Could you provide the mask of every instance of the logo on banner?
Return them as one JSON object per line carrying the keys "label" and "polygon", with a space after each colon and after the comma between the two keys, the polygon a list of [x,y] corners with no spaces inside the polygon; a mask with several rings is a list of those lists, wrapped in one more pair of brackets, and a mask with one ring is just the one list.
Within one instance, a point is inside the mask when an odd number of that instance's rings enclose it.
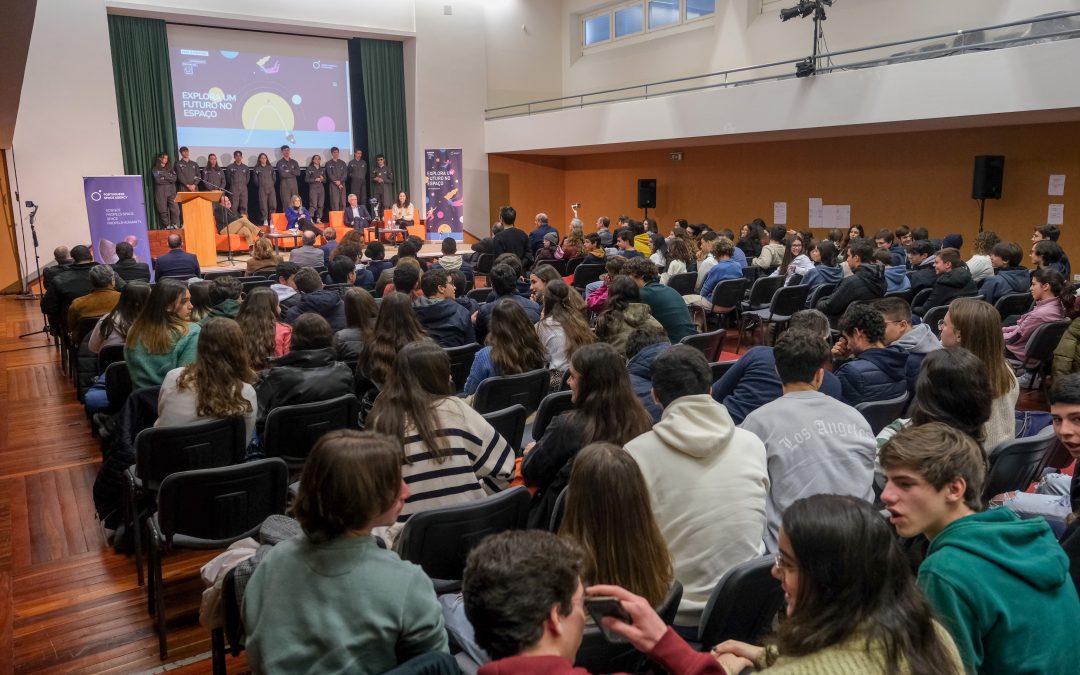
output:
{"label": "logo on banner", "polygon": [[94,190],[90,196],[91,200],[96,202],[101,201],[102,197],[102,190]]}

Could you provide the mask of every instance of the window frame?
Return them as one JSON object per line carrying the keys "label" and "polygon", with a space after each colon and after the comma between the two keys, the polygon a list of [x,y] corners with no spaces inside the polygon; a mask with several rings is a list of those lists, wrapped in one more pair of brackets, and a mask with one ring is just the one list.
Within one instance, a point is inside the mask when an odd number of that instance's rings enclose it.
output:
{"label": "window frame", "polygon": [[[659,27],[652,27],[649,23],[649,0],[623,0],[579,15],[581,34],[578,47],[582,55],[598,50],[602,51],[615,45],[628,41],[636,42],[646,40],[655,35],[661,35],[666,31],[677,31],[681,28],[694,27],[713,22],[717,13],[715,0],[712,12],[698,17],[688,19],[686,15],[686,0],[672,0],[678,4],[678,16],[676,21]],[[642,27],[640,31],[621,36],[616,36],[615,12],[632,7],[641,7]],[[609,38],[586,45],[586,22],[605,15],[608,16]]]}
{"label": "window frame", "polygon": [[[613,43],[614,41],[614,13],[609,10],[602,10],[586,14],[581,15],[581,43],[583,49],[589,49]],[[605,15],[606,13],[608,20],[608,36],[606,39],[589,44],[585,42],[587,34],[587,30],[586,25],[589,21]]]}
{"label": "window frame", "polygon": [[[647,25],[646,4],[646,0],[634,0],[609,7],[609,11],[611,15],[612,35],[611,41],[614,42],[634,38],[648,33]],[[615,19],[615,15],[618,11],[630,8],[637,7],[642,10],[641,23],[641,29],[633,33],[621,36],[616,36]]]}

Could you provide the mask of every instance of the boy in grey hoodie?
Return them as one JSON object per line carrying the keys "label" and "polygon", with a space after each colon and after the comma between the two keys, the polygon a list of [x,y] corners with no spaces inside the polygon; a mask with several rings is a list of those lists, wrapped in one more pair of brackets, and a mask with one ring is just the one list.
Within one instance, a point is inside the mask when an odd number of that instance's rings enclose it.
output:
{"label": "boy in grey hoodie", "polygon": [[874,301],[872,305],[883,317],[885,324],[885,336],[883,341],[886,346],[904,352],[907,356],[905,370],[909,393],[913,395],[915,383],[923,359],[928,353],[943,348],[939,339],[932,331],[929,325],[922,323],[916,326],[911,325],[912,316],[910,306],[903,298],[889,297]]}

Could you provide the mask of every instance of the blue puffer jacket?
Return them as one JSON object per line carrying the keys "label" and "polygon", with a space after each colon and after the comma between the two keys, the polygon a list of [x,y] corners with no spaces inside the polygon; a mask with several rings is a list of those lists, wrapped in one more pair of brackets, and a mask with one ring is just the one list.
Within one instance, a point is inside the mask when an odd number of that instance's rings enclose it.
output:
{"label": "blue puffer jacket", "polygon": [[628,361],[627,367],[631,384],[635,394],[639,397],[655,423],[660,420],[662,411],[652,398],[651,367],[656,358],[663,352],[672,346],[668,341],[644,347]]}
{"label": "blue puffer jacket", "polygon": [[872,348],[863,352],[853,359],[841,365],[835,373],[841,384],[844,401],[853,406],[865,402],[885,400],[898,397],[907,392],[907,381],[906,374],[907,354],[901,351],[887,348]]}
{"label": "blue puffer jacket", "polygon": [[1005,295],[1029,291],[1031,274],[1029,270],[1021,266],[996,269],[994,276],[986,280],[979,289],[980,293],[985,297],[986,301],[992,304]]}

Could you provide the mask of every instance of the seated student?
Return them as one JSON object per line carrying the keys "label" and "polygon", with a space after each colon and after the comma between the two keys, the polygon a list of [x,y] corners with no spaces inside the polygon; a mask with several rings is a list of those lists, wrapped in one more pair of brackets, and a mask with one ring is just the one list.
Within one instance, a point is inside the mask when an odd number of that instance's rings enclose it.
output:
{"label": "seated student", "polygon": [[283,262],[282,257],[275,252],[272,244],[270,238],[262,238],[257,241],[253,248],[251,256],[246,263],[245,276],[251,276],[256,272],[272,268],[275,268]]}
{"label": "seated student", "polygon": [[402,479],[399,440],[378,434],[348,430],[329,431],[318,440],[304,466],[292,512],[303,529],[303,535],[276,544],[257,566],[245,589],[242,608],[248,662],[256,672],[324,672],[383,673],[412,658],[435,651],[447,652],[447,637],[432,583],[419,566],[401,560],[395,553],[379,547],[370,533],[374,528],[394,523],[411,491]]}
{"label": "seated student", "polygon": [[936,275],[932,287],[932,291],[926,298],[912,306],[912,313],[920,317],[924,316],[931,308],[948,305],[950,301],[957,297],[969,297],[977,294],[977,289],[972,279],[971,274],[964,263],[957,249],[953,248],[943,248],[937,253],[934,267]]}
{"label": "seated student", "polygon": [[994,275],[994,269],[991,259],[991,254],[995,246],[1000,243],[1000,239],[996,233],[988,230],[978,234],[973,245],[973,254],[966,264],[972,276],[973,281],[977,284],[981,281],[988,279]]}
{"label": "seated student", "polygon": [[116,289],[116,275],[109,265],[96,265],[89,270],[88,276],[90,281],[91,289],[89,293],[73,299],[68,306],[65,324],[73,342],[78,345],[84,335],[78,334],[80,328],[79,324],[83,318],[96,318],[111,312],[119,300],[120,294]]}
{"label": "seated student", "polygon": [[211,282],[207,281],[199,281],[187,284],[191,295],[190,299],[192,306],[190,321],[197,323],[207,316],[212,308],[209,290],[211,286]]}
{"label": "seated student", "polygon": [[1061,233],[1060,226],[1047,224],[1035,227],[1031,241],[1036,244],[1041,241],[1047,241],[1056,245],[1054,246],[1042,245],[1039,249],[1039,254],[1049,258],[1046,264],[1051,265],[1062,274],[1065,279],[1071,279],[1071,265],[1065,251],[1058,243]]}
{"label": "seated student", "polygon": [[895,243],[903,247],[905,252],[905,254],[910,252],[910,248],[914,240],[911,229],[905,225],[901,225],[893,231],[894,235]]}
{"label": "seated student", "polygon": [[818,494],[796,501],[784,512],[777,558],[772,573],[784,588],[787,617],[762,648],[730,639],[713,648],[713,654],[741,656],[753,661],[756,672],[837,674],[842,673],[933,673],[963,675],[964,667],[951,636],[934,618],[932,608],[917,587],[905,555],[891,531],[873,506],[851,497]]}
{"label": "seated student", "polygon": [[239,311],[242,292],[242,285],[236,277],[228,276],[215,277],[209,285],[209,293],[210,309],[208,313],[200,319],[200,324],[204,324],[210,318],[217,317],[236,318]]}
{"label": "seated student", "polygon": [[151,277],[148,263],[135,261],[133,245],[125,240],[116,244],[116,253],[119,261],[110,265],[118,277],[124,281],[144,281],[149,282]]}
{"label": "seated student", "polygon": [[124,352],[124,356],[134,389],[160,385],[169,371],[195,361],[200,326],[189,321],[192,309],[189,291],[186,284],[172,279],[163,279],[154,284],[142,311],[128,329]]}
{"label": "seated student", "polygon": [[243,300],[236,318],[244,338],[246,355],[253,370],[263,370],[269,366],[271,359],[283,356],[289,352],[293,328],[281,320],[280,309],[276,296],[270,288],[254,288]]}
{"label": "seated student", "polygon": [[985,474],[985,455],[975,440],[945,424],[934,423],[903,430],[881,448],[880,461],[888,480],[881,497],[896,531],[905,538],[923,534],[930,540],[929,550],[919,569],[918,584],[953,637],[968,673],[1063,673],[1075,671],[1075,655],[1069,649],[1048,649],[1046,645],[1067,644],[1080,630],[1080,601],[1068,571],[1068,560],[1042,519],[1021,520],[1009,510],[1000,508],[982,511],[981,496]]}
{"label": "seated student", "polygon": [[785,250],[784,241],[787,232],[786,227],[779,225],[775,225],[767,231],[767,236],[764,241],[760,254],[751,261],[751,264],[762,269],[767,270],[781,265]]}
{"label": "seated student", "polygon": [[530,298],[532,292],[529,281],[525,274],[525,267],[521,259],[512,253],[503,253],[496,257],[492,266],[505,264],[512,268],[516,276],[516,292],[523,297]]}
{"label": "seated student", "polygon": [[818,301],[816,308],[821,311],[833,321],[840,317],[849,306],[856,302],[873,300],[883,297],[886,287],[883,268],[872,260],[873,250],[872,243],[865,239],[859,238],[849,243],[847,263],[852,271],[852,275],[843,279],[832,294]]}
{"label": "seated student", "polygon": [[418,320],[430,337],[443,348],[462,346],[475,342],[475,331],[468,310],[453,300],[456,296],[454,285],[449,271],[442,268],[433,268],[424,273],[421,280],[422,295],[413,299],[412,304]]}
{"label": "seated student", "polygon": [[[1021,363],[1026,357],[1027,345],[1036,328],[1042,324],[1067,318],[1072,315],[1075,298],[1075,289],[1062,276],[1052,269],[1039,268],[1032,275],[1030,287],[1035,304],[1033,308],[1018,319],[1015,325],[1002,327],[1002,332],[1006,348],[1013,359]],[[1022,386],[1026,383],[1021,381]]]}
{"label": "seated student", "polygon": [[[126,284],[114,309],[99,320],[90,335],[88,347],[92,353],[97,354],[107,346],[124,346],[129,327],[139,315],[151,292],[151,285],[141,281],[132,281]],[[91,418],[96,413],[106,410],[109,406],[105,385],[105,374],[101,373],[95,379],[92,386],[85,392],[83,402],[87,413]]]}
{"label": "seated student", "polygon": [[490,316],[488,333],[484,345],[475,355],[468,378],[464,386],[464,394],[473,395],[480,383],[490,377],[523,373],[546,367],[546,352],[528,316],[518,303],[508,300],[496,302]]}
{"label": "seated student", "polygon": [[596,260],[602,261],[606,256],[600,236],[595,233],[590,233],[584,237],[583,249],[585,262],[590,262]]}
{"label": "seated student", "polygon": [[540,321],[540,306],[531,300],[520,296],[517,292],[517,282],[518,276],[510,266],[505,264],[496,264],[492,269],[489,275],[489,281],[496,296],[480,307],[474,319],[477,342],[481,342],[486,338],[489,327],[490,319],[495,303],[504,298],[519,304],[528,316],[530,323],[535,324]]}
{"label": "seated student", "polygon": [[333,332],[326,319],[316,313],[306,313],[299,316],[294,323],[289,353],[272,361],[269,370],[262,373],[255,386],[258,402],[256,433],[261,439],[267,416],[275,407],[323,401],[348,394],[353,392],[353,378],[347,366],[337,360],[333,342]]}
{"label": "seated student", "polygon": [[910,282],[906,268],[893,265],[894,256],[889,250],[878,248],[873,255],[873,260],[883,267],[886,284],[886,292],[889,293],[910,290]]}
{"label": "seated student", "polygon": [[574,353],[583,346],[595,342],[596,338],[575,301],[581,299],[576,291],[559,278],[547,284],[542,295],[542,308],[541,319],[536,325],[535,330],[544,347],[549,368],[552,372],[553,386],[557,387]]}
{"label": "seated student", "polygon": [[471,265],[465,263],[462,257],[457,254],[457,241],[452,237],[445,237],[441,243],[441,249],[442,255],[435,264],[439,267],[448,271],[452,271],[459,270],[471,273],[472,269]]}
{"label": "seated student", "polygon": [[404,440],[404,446],[400,458],[404,479],[409,485],[411,493],[396,520],[382,535],[391,545],[410,516],[415,513],[473,501],[506,488],[514,473],[515,451],[485,419],[462,399],[455,396],[450,381],[450,363],[446,351],[428,339],[406,344],[402,348],[366,422],[368,429]]}
{"label": "seated student", "polygon": [[736,246],[741,249],[748,260],[757,257],[762,252],[762,242],[768,239],[768,235],[765,230],[764,225],[764,221],[760,219],[756,219],[750,223],[743,225],[740,231],[740,235]]}
{"label": "seated student", "polygon": [[324,288],[320,275],[312,268],[308,267],[300,269],[295,276],[295,282],[297,289],[300,293],[300,301],[285,312],[285,322],[291,325],[295,325],[300,316],[306,313],[316,313],[328,321],[332,331],[338,331],[345,327],[344,308],[341,295],[336,290]]}
{"label": "seated student", "polygon": [[324,266],[325,258],[323,251],[315,246],[316,242],[316,234],[312,231],[304,231],[301,238],[302,246],[291,251],[289,255],[289,261],[304,267],[320,267]]}
{"label": "seated student", "polygon": [[683,239],[673,239],[667,246],[668,265],[661,275],[661,283],[667,285],[671,277],[677,274],[696,272],[696,259],[689,243]]}
{"label": "seated student", "polygon": [[415,260],[423,272],[429,268],[427,262],[418,258],[417,255],[425,242],[414,235],[410,235],[398,248],[398,253],[389,260],[395,267],[400,260],[407,258]]}
{"label": "seated student", "polygon": [[[572,667],[586,624],[584,577],[584,551],[570,539],[540,530],[499,532],[484,539],[470,552],[464,573],[463,590],[465,613],[474,630],[476,642],[493,660],[479,669],[479,675],[508,675],[518,673],[543,673],[553,675],[587,675],[584,670]],[[615,597],[632,621],[628,624],[614,618],[605,619],[605,627],[630,641],[632,645],[673,675],[736,675],[750,662],[730,655],[719,661],[709,654],[695,652],[662,621],[645,599],[617,586],[591,586],[588,593]]]}
{"label": "seated student", "polygon": [[[548,523],[558,495],[566,485],[573,459],[581,447],[593,442],[606,441],[623,445],[651,428],[651,419],[630,387],[623,357],[605,343],[596,343],[579,348],[571,358],[569,382],[574,409],[556,416],[550,423],[542,437],[525,448],[521,471],[526,484],[536,488],[529,522],[536,525]],[[621,411],[617,417],[611,414],[612,410]]]}
{"label": "seated student", "polygon": [[275,271],[275,283],[270,286],[277,296],[282,311],[287,311],[298,304],[300,300],[300,295],[296,289],[295,278],[296,273],[300,270],[300,266],[295,263],[286,261],[279,264]]}
{"label": "seated student", "polygon": [[379,308],[371,294],[363,288],[350,288],[343,297],[346,321],[346,327],[335,334],[335,341],[337,348],[338,358],[343,361],[355,364],[358,360],[362,345],[369,339],[378,315]]}
{"label": "seated student", "polygon": [[926,355],[941,348],[942,344],[938,337],[934,335],[929,325],[922,323],[916,326],[911,325],[912,316],[909,303],[900,297],[886,297],[870,303],[883,317],[885,328],[882,343],[889,348],[903,352],[907,356],[905,370],[909,393],[914,391],[915,382],[923,359]]}
{"label": "seated student", "polygon": [[908,262],[907,252],[902,244],[895,241],[894,233],[887,229],[881,229],[876,233],[874,238],[876,250],[883,250],[890,253],[891,259],[888,261],[887,266],[896,267],[906,269]]}
{"label": "seated student", "polygon": [[411,296],[395,292],[387,296],[380,305],[378,315],[370,337],[360,348],[355,376],[368,380],[379,387],[388,376],[398,353],[408,343],[428,339],[411,306]]}
{"label": "seated student", "polygon": [[604,264],[604,272],[597,281],[587,285],[585,292],[587,311],[595,314],[599,314],[605,311],[610,284],[616,277],[622,275],[627,258],[619,256],[611,256]]}
{"label": "seated student", "polygon": [[338,246],[338,242],[336,238],[336,232],[333,228],[328,226],[323,229],[322,233],[325,243],[320,249],[322,250],[324,259],[323,264],[327,266],[329,265],[331,255]]}
{"label": "seated student", "polygon": [[807,248],[802,235],[791,235],[786,241],[784,253],[780,265],[771,275],[776,276],[781,275],[785,277],[785,285],[790,284],[792,277],[796,275],[804,276],[815,266],[807,254]]}
{"label": "seated student", "polygon": [[769,551],[776,551],[781,518],[787,508],[798,499],[813,494],[846,494],[869,502],[873,500],[873,474],[876,445],[871,427],[857,410],[819,392],[830,352],[827,343],[815,334],[798,330],[787,330],[778,338],[774,347],[776,370],[783,387],[783,396],[749,413],[740,428],[757,436],[764,443],[768,469],[767,528],[764,540]]}
{"label": "seated student", "polygon": [[[541,264],[534,267],[528,275],[530,291],[530,299],[542,305],[544,292],[548,284],[556,280],[565,281],[561,275],[551,265]],[[577,291],[569,295],[567,299],[573,311],[584,316],[587,307],[585,302]]]}
{"label": "seated student", "polygon": [[1065,254],[1063,249],[1055,242],[1050,240],[1040,240],[1033,244],[1030,255],[1031,260],[1035,269],[1048,268],[1058,272],[1066,279],[1066,267],[1064,263]]}
{"label": "seated student", "polygon": [[837,263],[838,251],[834,243],[828,240],[823,240],[815,245],[811,250],[809,255],[814,264],[813,268],[807,271],[802,281],[802,285],[808,286],[811,292],[818,286],[827,283],[839,284],[843,277],[843,270]]}
{"label": "seated student", "polygon": [[398,260],[397,264],[393,267],[383,271],[375,282],[374,293],[375,297],[385,298],[389,293],[397,292],[394,282],[395,275],[399,269],[408,267],[415,270],[415,283],[418,283],[423,271],[419,263],[416,259],[410,257],[406,257]]}
{"label": "seated student", "polygon": [[539,263],[556,259],[555,254],[558,247],[559,236],[557,232],[551,231],[544,235],[541,241],[541,246],[536,249],[533,253],[533,257],[534,263]]}
{"label": "seated student", "polygon": [[[774,348],[770,346],[756,346],[751,348],[731,366],[723,376],[712,385],[711,394],[714,400],[723,404],[736,424],[741,424],[747,415],[757,408],[778,398],[783,394],[781,382],[776,372]],[[789,330],[805,330],[825,340],[830,338],[829,320],[818,310],[802,310],[793,315],[789,323]],[[819,391],[837,400],[842,400],[840,382],[832,372],[826,371]]]}
{"label": "seated student", "polygon": [[690,294],[683,297],[683,301],[689,306],[697,307],[705,311],[712,311],[712,296],[717,285],[723,281],[743,278],[742,268],[732,257],[736,249],[733,243],[725,237],[717,237],[714,242],[711,249],[711,255],[715,262],[711,267],[705,277],[704,282],[700,290],[700,294]]}
{"label": "seated student", "polygon": [[[699,293],[710,270],[717,262],[713,252],[713,246],[720,235],[715,232],[709,231],[702,234],[697,241],[697,248],[695,252],[695,256],[697,263],[697,279],[695,285],[695,291]],[[742,253],[742,249],[737,245],[734,247]],[[747,265],[740,263],[740,270]],[[746,256],[744,252],[743,259],[745,260]]]}
{"label": "seated student", "polygon": [[[358,264],[360,254],[359,247],[355,244],[342,242],[335,248],[328,266],[328,274],[334,286],[340,284],[338,293],[344,293],[351,286],[363,288],[370,292],[374,287],[374,280],[370,272],[362,265]],[[348,266],[336,261],[344,259],[348,261]],[[335,271],[334,267],[335,263],[341,266]]]}
{"label": "seated student", "polygon": [[332,291],[340,296],[344,297],[345,292],[356,286],[356,267],[354,262],[346,255],[335,255],[329,262],[326,275],[329,279],[329,283],[323,287],[327,290]]}
{"label": "seated student", "polygon": [[648,324],[635,329],[629,334],[626,343],[627,370],[629,374],[631,387],[650,415],[654,424],[660,421],[663,411],[652,395],[652,364],[659,355],[672,346],[667,337],[666,333],[659,324],[653,325]]}
{"label": "seated student", "polygon": [[625,353],[628,339],[632,332],[643,327],[654,327],[662,331],[662,325],[653,318],[649,306],[640,302],[640,292],[636,283],[627,276],[618,276],[607,286],[608,294],[604,313],[597,319],[595,328],[596,338],[611,345],[620,353]]}
{"label": "seated student", "polygon": [[155,279],[159,280],[165,277],[183,277],[188,278],[202,276],[197,256],[183,250],[183,241],[179,234],[170,234],[167,239],[169,251],[155,260]]}
{"label": "seated student", "polygon": [[154,427],[180,426],[210,419],[242,417],[245,424],[245,439],[251,439],[254,428],[258,403],[252,383],[257,379],[246,358],[244,336],[238,324],[230,318],[215,317],[202,324],[195,361],[189,365],[169,371],[162,383],[158,398],[158,416]]}
{"label": "seated student", "polygon": [[639,286],[641,302],[649,306],[655,319],[665,328],[672,343],[677,343],[685,337],[696,334],[697,330],[690,317],[689,311],[678,291],[660,284],[655,265],[647,259],[633,259],[627,261],[623,269],[625,274]]}
{"label": "seated student", "polygon": [[832,350],[833,357],[842,358],[852,357],[835,368],[835,373],[841,384],[843,400],[851,406],[866,402],[892,399],[904,395],[908,386],[906,375],[907,353],[886,348],[883,342],[885,331],[884,319],[878,311],[868,304],[857,304],[850,307],[841,318],[837,328],[841,334]]}
{"label": "seated student", "polygon": [[622,230],[617,234],[615,245],[618,250],[617,255],[627,258],[642,258],[645,256],[642,253],[634,248],[634,236],[632,232],[628,230]]}
{"label": "seated student", "polygon": [[928,240],[916,240],[912,243],[909,253],[910,270],[909,275],[913,295],[917,294],[922,290],[932,287],[937,275],[935,268],[937,248]]}
{"label": "seated student", "polygon": [[[694,634],[708,600],[719,579],[732,567],[760,555],[762,532],[766,522],[766,496],[769,486],[765,450],[760,440],[751,432],[736,428],[726,410],[708,395],[712,372],[700,351],[686,345],[676,345],[658,355],[652,366],[652,395],[663,410],[663,417],[651,430],[625,444],[626,450],[640,467],[646,483],[656,521],[671,552],[676,578],[683,586],[683,596],[675,623]],[[719,503],[724,517],[716,517]]]}
{"label": "seated student", "polygon": [[385,270],[392,269],[394,265],[385,259],[385,246],[379,241],[368,243],[364,250],[364,257],[368,259],[367,269],[373,276],[377,280]]}
{"label": "seated student", "polygon": [[1021,249],[1015,242],[1001,242],[993,246],[990,255],[990,259],[993,270],[993,274],[979,287],[979,292],[989,304],[994,304],[1002,297],[1009,294],[1026,292],[1029,288],[1030,282],[1030,272],[1020,265],[1024,254]]}

